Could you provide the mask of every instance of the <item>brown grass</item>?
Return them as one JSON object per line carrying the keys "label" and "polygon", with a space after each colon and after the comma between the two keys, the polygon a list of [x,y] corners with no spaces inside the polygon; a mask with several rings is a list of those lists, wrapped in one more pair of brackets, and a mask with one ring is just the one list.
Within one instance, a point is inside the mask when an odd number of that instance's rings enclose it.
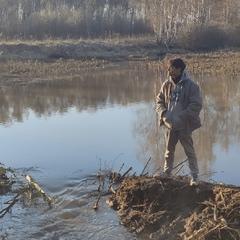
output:
{"label": "brown grass", "polygon": [[225,73],[229,75],[237,75],[240,71],[240,51],[230,51],[224,50],[226,51],[220,51],[208,53],[189,53],[177,54],[171,53],[166,55],[164,59],[160,61],[148,61],[144,63],[145,67],[148,69],[154,69],[161,70],[166,69],[166,65],[168,60],[176,57],[180,57],[186,62],[187,66],[187,70],[191,72],[195,72],[215,74],[221,74]]}
{"label": "brown grass", "polygon": [[0,85],[6,85],[23,84],[48,80],[54,80],[60,78],[67,78],[79,75],[87,69],[99,67],[107,64],[111,62],[125,62],[138,63],[139,66],[148,70],[165,70],[167,61],[171,58],[180,57],[186,61],[188,71],[213,74],[218,74],[237,75],[240,71],[240,51],[237,49],[226,49],[219,51],[207,53],[197,53],[187,52],[181,49],[174,49],[170,50],[156,44],[153,38],[148,37],[128,38],[123,39],[116,37],[112,39],[84,40],[79,39],[78,41],[70,40],[51,40],[42,42],[36,41],[30,41],[24,42],[16,40],[4,43],[0,43]]}

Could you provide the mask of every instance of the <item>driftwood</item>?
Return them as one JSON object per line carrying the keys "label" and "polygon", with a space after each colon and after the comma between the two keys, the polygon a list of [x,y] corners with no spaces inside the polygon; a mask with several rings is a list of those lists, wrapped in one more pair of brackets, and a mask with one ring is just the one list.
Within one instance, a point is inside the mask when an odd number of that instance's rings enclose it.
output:
{"label": "driftwood", "polygon": [[[4,168],[4,167],[0,162],[0,195],[5,194],[11,192],[13,192],[12,185],[17,182],[20,186],[19,188],[14,190],[15,194],[17,195],[12,198],[3,204],[8,204],[8,206],[0,210],[0,218],[2,218],[8,213],[10,213],[14,205],[24,198],[25,198],[27,194],[30,200],[32,199],[32,194],[35,198],[36,197],[42,196],[43,200],[48,202],[48,206],[51,206],[52,201],[50,197],[43,190],[32,178],[31,176],[27,175],[25,177],[28,183],[28,184],[18,178],[13,170],[9,168]],[[11,177],[8,177],[6,173],[11,174]]]}
{"label": "driftwood", "polygon": [[51,199],[42,189],[29,175],[27,175],[25,176],[31,187],[32,187],[38,191],[42,196],[44,201],[47,201],[50,207],[51,205],[52,200]]}

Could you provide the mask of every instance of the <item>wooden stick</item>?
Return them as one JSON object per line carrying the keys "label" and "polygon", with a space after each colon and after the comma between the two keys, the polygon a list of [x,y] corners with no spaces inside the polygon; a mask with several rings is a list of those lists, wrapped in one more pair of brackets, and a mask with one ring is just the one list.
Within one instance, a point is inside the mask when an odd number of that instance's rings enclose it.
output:
{"label": "wooden stick", "polygon": [[42,189],[36,182],[34,182],[32,178],[28,175],[25,176],[30,185],[34,187],[34,188],[42,194],[43,198],[43,199],[48,201],[48,202],[50,206],[52,201],[51,199]]}
{"label": "wooden stick", "polygon": [[218,220],[217,216],[218,212],[217,207],[218,206],[214,205],[213,217],[215,222],[219,221]]}
{"label": "wooden stick", "polygon": [[219,224],[209,230],[208,232],[203,234],[204,235],[200,237],[204,237],[204,239],[212,234],[212,233],[221,228],[222,230],[223,226],[222,228],[221,224]]}
{"label": "wooden stick", "polygon": [[100,200],[100,198],[103,196],[105,196],[112,193],[109,191],[106,192],[101,194],[100,193],[93,207],[93,209],[97,210],[98,208],[98,204]]}
{"label": "wooden stick", "polygon": [[174,174],[175,175],[177,175],[179,171],[183,168],[183,164]]}
{"label": "wooden stick", "polygon": [[140,175],[141,176],[142,176],[145,170],[151,159],[151,156],[145,165]]}
{"label": "wooden stick", "polygon": [[174,170],[175,169],[179,166],[189,160],[187,159],[185,159],[185,160],[181,162],[176,166],[172,169]]}
{"label": "wooden stick", "polygon": [[126,175],[132,170],[132,167],[130,167],[123,175],[120,179],[121,180],[123,180]]}
{"label": "wooden stick", "polygon": [[154,171],[156,172],[153,172],[153,175],[158,172],[161,168],[161,166]]}
{"label": "wooden stick", "polygon": [[124,165],[124,163],[123,163],[118,172],[119,175]]}
{"label": "wooden stick", "polygon": [[202,239],[206,239],[204,238],[206,237],[212,234],[212,233],[222,227],[221,226],[219,223],[218,225],[217,225],[212,228],[207,232],[203,232],[207,230],[205,229],[203,229],[201,228],[193,233],[192,235],[188,237],[188,240]]}
{"label": "wooden stick", "polygon": [[221,190],[219,191],[221,192],[219,192],[223,202],[223,203],[226,208],[225,199]]}

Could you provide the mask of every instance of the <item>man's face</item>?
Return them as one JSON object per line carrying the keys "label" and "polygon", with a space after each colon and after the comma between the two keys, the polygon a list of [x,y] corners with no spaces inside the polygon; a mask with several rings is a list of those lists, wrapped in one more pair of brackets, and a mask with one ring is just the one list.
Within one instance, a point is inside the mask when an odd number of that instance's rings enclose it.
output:
{"label": "man's face", "polygon": [[173,78],[177,77],[181,75],[181,68],[177,68],[171,65],[169,65],[168,64],[167,69],[169,76],[173,77]]}

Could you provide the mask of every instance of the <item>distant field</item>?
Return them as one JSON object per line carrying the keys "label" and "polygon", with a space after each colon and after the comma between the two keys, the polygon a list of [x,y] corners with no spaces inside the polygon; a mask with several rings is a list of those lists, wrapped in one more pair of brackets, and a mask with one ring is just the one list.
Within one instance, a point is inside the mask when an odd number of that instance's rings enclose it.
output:
{"label": "distant field", "polygon": [[66,76],[70,76],[79,75],[84,69],[95,68],[113,62],[138,62],[141,66],[151,70],[161,70],[165,68],[168,59],[176,57],[181,57],[186,61],[188,70],[194,72],[198,71],[206,73],[221,74],[225,73],[233,75],[237,75],[240,71],[240,53],[239,49],[224,49],[213,52],[199,52],[195,53],[179,49],[168,49],[163,46],[157,45],[154,39],[146,37],[142,38],[137,38],[114,39],[100,40],[58,41],[30,42],[19,42],[21,41],[0,43],[0,85],[10,85],[31,83],[46,80],[50,80]]}

